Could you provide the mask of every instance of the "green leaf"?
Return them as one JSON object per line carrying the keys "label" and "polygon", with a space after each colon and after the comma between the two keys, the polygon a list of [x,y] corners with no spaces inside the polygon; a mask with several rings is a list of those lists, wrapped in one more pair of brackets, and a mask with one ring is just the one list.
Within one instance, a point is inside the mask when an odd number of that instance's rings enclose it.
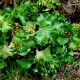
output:
{"label": "green leaf", "polygon": [[30,66],[34,63],[31,61],[27,60],[23,60],[17,59],[16,62],[23,68],[28,69],[32,67]]}
{"label": "green leaf", "polygon": [[58,58],[54,58],[56,59],[53,59],[52,63],[50,63],[51,68],[54,69],[56,66],[56,68],[60,68],[61,67],[61,63]]}
{"label": "green leaf", "polygon": [[18,48],[19,53],[18,54],[22,56],[26,55],[31,49],[33,47],[34,49],[35,45],[35,42],[32,40],[28,41],[27,40],[27,44],[23,44],[22,46]]}
{"label": "green leaf", "polygon": [[3,35],[0,37],[0,45],[2,45],[6,42],[6,38],[5,34],[1,34]]}
{"label": "green leaf", "polygon": [[1,25],[4,21],[4,16],[1,16],[0,14],[0,27]]}
{"label": "green leaf", "polygon": [[60,45],[63,45],[67,43],[68,42],[68,38],[64,38],[58,37],[57,40]]}
{"label": "green leaf", "polygon": [[48,47],[43,51],[43,58],[44,60],[49,62],[53,60],[52,55],[51,57],[50,49],[52,48]]}
{"label": "green leaf", "polygon": [[71,56],[75,55],[74,54],[73,51],[70,51],[68,54]]}
{"label": "green leaf", "polygon": [[9,46],[5,44],[2,49],[1,55],[2,53],[3,58],[7,58],[8,56],[12,56],[14,54],[10,51],[12,50],[8,47]]}
{"label": "green leaf", "polygon": [[70,44],[69,42],[69,48],[72,50],[77,50],[78,46],[75,42],[71,42]]}
{"label": "green leaf", "polygon": [[51,1],[57,5],[61,5],[61,4],[60,0],[53,0]]}
{"label": "green leaf", "polygon": [[0,60],[0,69],[4,69],[2,68],[7,67],[7,65],[5,61],[4,60]]}
{"label": "green leaf", "polygon": [[24,16],[19,15],[20,22],[21,22],[23,26],[26,26],[26,21]]}
{"label": "green leaf", "polygon": [[37,51],[36,54],[36,60],[38,60],[43,59],[44,61],[51,62],[53,59],[50,52],[50,47],[48,47],[43,51]]}
{"label": "green leaf", "polygon": [[[30,51],[30,47],[29,49],[27,45],[21,45],[23,46],[19,47],[19,53],[20,55],[24,55],[26,52],[26,54]],[[24,54],[24,52],[25,52],[25,53]]]}
{"label": "green leaf", "polygon": [[12,41],[13,41],[15,45],[18,44],[16,45],[20,45],[24,43],[22,39],[18,37],[14,36]]}
{"label": "green leaf", "polygon": [[73,61],[73,57],[71,56],[67,56],[66,58],[66,56],[62,59],[66,62],[72,62]]}
{"label": "green leaf", "polygon": [[80,38],[74,37],[73,36],[72,42],[73,40],[76,44],[80,44]]}
{"label": "green leaf", "polygon": [[67,54],[67,48],[64,44],[61,51],[61,52],[65,54],[66,52]]}
{"label": "green leaf", "polygon": [[56,47],[56,51],[59,56],[59,57],[64,56],[65,56],[66,52],[67,54],[67,49],[65,45],[61,46],[63,47]]}
{"label": "green leaf", "polygon": [[44,14],[40,14],[40,15],[37,19],[37,24],[41,26],[39,27],[46,27],[52,24],[52,22],[50,20],[51,15],[48,13],[42,13]]}
{"label": "green leaf", "polygon": [[55,22],[54,26],[53,27],[59,31],[63,30],[61,29],[63,28],[64,29],[65,28],[65,24],[61,22],[59,23],[60,22]]}
{"label": "green leaf", "polygon": [[10,11],[12,11],[10,7],[6,7],[5,10],[5,12],[10,13],[12,12]]}
{"label": "green leaf", "polygon": [[35,40],[37,43],[38,44],[42,46],[43,44],[43,46],[47,44],[49,42],[50,36],[50,30],[47,28],[42,28],[44,29],[40,29],[40,30],[36,32],[35,36]]}
{"label": "green leaf", "polygon": [[8,23],[10,22],[5,21],[2,26],[2,32],[7,32],[7,31],[12,29],[12,24]]}

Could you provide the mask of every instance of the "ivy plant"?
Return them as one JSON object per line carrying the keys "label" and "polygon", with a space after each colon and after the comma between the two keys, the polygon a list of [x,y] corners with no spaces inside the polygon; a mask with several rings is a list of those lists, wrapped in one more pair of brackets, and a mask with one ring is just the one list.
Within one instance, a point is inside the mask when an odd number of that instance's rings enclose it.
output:
{"label": "ivy plant", "polygon": [[[51,9],[54,5],[52,4],[57,4],[55,5],[60,6],[59,0],[40,0],[34,2],[34,3],[29,0],[24,3],[23,2],[19,5],[14,6],[14,8],[13,9],[9,7],[5,8],[2,12],[2,10],[0,10],[0,70],[1,70],[0,72],[2,72],[8,71],[7,74],[11,74],[9,72],[17,70],[24,72],[27,76],[30,72],[30,71],[34,74],[38,74],[47,77],[50,75],[50,78],[53,79],[56,75],[57,69],[59,69],[61,68],[63,64],[68,63],[73,61],[73,56],[74,51],[79,49],[80,47],[80,28],[78,24],[70,24],[70,23],[67,18],[66,18],[58,12],[60,11],[56,11],[48,12],[50,11],[39,12],[40,6],[39,4],[41,4],[43,6],[50,7]],[[35,2],[39,3],[35,5]],[[47,2],[49,2],[48,6],[47,3]],[[4,70],[5,68],[5,71]]]}

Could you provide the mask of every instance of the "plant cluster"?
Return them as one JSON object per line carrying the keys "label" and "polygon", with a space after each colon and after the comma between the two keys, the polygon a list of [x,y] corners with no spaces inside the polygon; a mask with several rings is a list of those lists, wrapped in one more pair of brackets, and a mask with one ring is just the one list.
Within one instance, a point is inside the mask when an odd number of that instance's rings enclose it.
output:
{"label": "plant cluster", "polygon": [[[46,11],[39,12],[41,11],[40,5],[41,7],[46,6],[46,8],[52,9],[55,3],[57,6],[61,6],[60,5],[59,1],[55,2],[57,0],[39,0],[37,1],[35,2],[27,1],[24,3],[22,3],[18,6],[16,3],[13,9],[9,7],[5,8],[2,12],[2,10],[0,10],[0,72],[2,73],[6,72],[7,75],[10,75],[6,77],[3,77],[3,79],[5,79],[10,77],[9,76],[16,77],[9,73],[11,73],[11,71],[14,75],[15,71],[19,72],[22,71],[22,72],[25,76],[31,73],[30,72],[34,73],[32,74],[37,74],[48,77],[50,75],[52,80],[55,77],[57,70],[58,69],[62,67],[62,65],[68,62],[72,62],[73,60],[73,52],[79,48],[80,46],[80,29],[78,24],[70,24],[70,23],[64,16],[59,13],[59,11],[55,11],[54,8],[52,12]],[[49,4],[46,2],[49,1]],[[35,3],[37,2],[37,4]],[[17,73],[16,74],[17,76]]]}

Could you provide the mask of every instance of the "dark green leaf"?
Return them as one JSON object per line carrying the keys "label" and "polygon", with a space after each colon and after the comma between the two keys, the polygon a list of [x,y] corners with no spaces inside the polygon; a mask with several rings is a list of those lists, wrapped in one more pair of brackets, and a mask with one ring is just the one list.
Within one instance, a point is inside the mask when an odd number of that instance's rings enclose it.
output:
{"label": "dark green leaf", "polygon": [[24,16],[19,15],[20,22],[21,22],[23,26],[26,26],[26,21]]}
{"label": "dark green leaf", "polygon": [[0,69],[4,69],[2,68],[7,67],[7,65],[5,61],[3,60],[1,60],[0,63]]}
{"label": "dark green leaf", "polygon": [[4,44],[6,41],[6,36],[7,35],[3,34],[2,35],[0,38],[0,45]]}
{"label": "dark green leaf", "polygon": [[71,56],[67,56],[66,58],[66,56],[62,59],[66,62],[72,62],[73,61],[73,57]]}

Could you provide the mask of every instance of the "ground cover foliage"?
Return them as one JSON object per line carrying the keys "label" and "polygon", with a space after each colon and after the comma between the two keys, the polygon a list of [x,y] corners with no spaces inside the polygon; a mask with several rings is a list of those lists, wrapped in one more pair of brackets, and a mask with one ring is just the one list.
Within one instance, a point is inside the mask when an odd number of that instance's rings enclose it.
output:
{"label": "ground cover foliage", "polygon": [[68,19],[63,16],[65,15],[60,14],[60,10],[61,2],[58,0],[29,0],[25,1],[14,1],[11,7],[9,6],[5,7],[5,8],[0,10],[0,79],[3,80],[12,80],[12,79],[16,80],[20,80],[21,77],[21,80],[29,80],[28,76],[29,77],[31,77],[31,75],[35,76],[35,75],[39,76],[38,75],[46,77],[49,77],[50,75],[50,79],[53,80],[56,76],[57,70],[61,68],[62,68],[63,63],[64,64],[73,62],[74,51],[78,51],[80,47],[80,28],[79,24],[71,24],[69,20]]}

